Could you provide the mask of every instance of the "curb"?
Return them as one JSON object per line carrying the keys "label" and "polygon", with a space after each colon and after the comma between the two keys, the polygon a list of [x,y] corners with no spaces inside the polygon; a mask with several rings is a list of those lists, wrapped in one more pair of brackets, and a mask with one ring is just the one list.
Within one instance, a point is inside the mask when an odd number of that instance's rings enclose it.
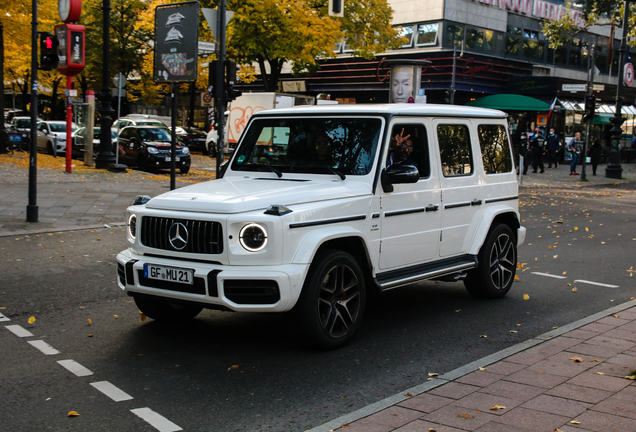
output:
{"label": "curb", "polygon": [[[564,334],[605,317],[636,306],[636,300],[632,300],[587,317],[550,331],[467,364],[444,374],[431,381],[415,386],[337,418],[321,425],[305,431],[306,432],[331,432],[345,424],[353,422],[376,413],[394,405],[466,375],[483,367],[504,359],[515,354]],[[413,396],[405,396],[408,392]]]}
{"label": "curb", "polygon": [[73,231],[79,231],[95,229],[106,228],[113,228],[127,225],[126,222],[114,222],[107,224],[97,224],[81,226],[76,226],[62,227],[51,229],[30,230],[16,231],[9,233],[4,233],[0,232],[0,238],[7,237],[16,236],[33,235],[51,233],[55,233]]}

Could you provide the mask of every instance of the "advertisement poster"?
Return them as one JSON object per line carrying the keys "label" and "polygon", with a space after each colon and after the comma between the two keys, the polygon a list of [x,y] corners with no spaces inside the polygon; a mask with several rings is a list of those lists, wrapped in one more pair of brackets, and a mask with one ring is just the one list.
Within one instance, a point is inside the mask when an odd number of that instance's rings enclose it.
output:
{"label": "advertisement poster", "polygon": [[197,77],[198,37],[199,17],[199,3],[195,2],[180,3],[176,6],[166,5],[158,6],[155,11],[155,31],[154,82],[184,82],[195,81]]}

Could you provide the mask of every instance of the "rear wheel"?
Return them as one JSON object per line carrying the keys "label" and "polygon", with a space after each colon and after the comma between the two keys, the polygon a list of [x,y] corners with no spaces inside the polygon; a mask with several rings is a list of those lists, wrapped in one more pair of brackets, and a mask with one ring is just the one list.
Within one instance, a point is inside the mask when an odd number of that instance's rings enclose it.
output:
{"label": "rear wheel", "polygon": [[303,331],[304,335],[312,345],[325,349],[334,349],[345,345],[351,338],[359,326],[362,319],[366,298],[366,294],[364,278],[361,268],[353,257],[347,253],[340,251],[333,250],[320,253],[315,259],[306,278],[301,296],[294,310],[297,320]]}
{"label": "rear wheel", "polygon": [[187,174],[189,171],[190,167],[189,166],[187,167],[180,168],[180,172],[183,174]]}
{"label": "rear wheel", "polygon": [[47,144],[47,153],[51,155],[54,155],[54,151],[53,144],[50,140]]}
{"label": "rear wheel", "polygon": [[208,145],[208,155],[211,157],[216,157],[217,152],[216,150],[216,146],[214,142],[210,142]]}
{"label": "rear wheel", "polygon": [[137,306],[142,313],[147,316],[158,321],[171,322],[184,322],[192,319],[202,311],[202,307],[180,303],[142,297],[135,297],[134,299]]}
{"label": "rear wheel", "polygon": [[512,286],[516,271],[517,257],[516,238],[511,228],[503,224],[497,224],[492,227],[478,255],[478,267],[470,271],[463,283],[470,294],[482,298],[499,298],[505,296]]}

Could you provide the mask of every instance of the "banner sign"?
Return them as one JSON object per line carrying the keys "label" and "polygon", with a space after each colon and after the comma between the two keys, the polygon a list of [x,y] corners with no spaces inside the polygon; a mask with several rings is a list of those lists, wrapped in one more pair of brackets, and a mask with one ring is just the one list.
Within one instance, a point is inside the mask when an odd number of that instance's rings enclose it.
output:
{"label": "banner sign", "polygon": [[195,81],[197,77],[199,9],[199,3],[195,2],[179,3],[173,6],[169,4],[158,6],[155,10],[154,70],[154,82],[188,82]]}
{"label": "banner sign", "polygon": [[571,17],[576,27],[583,28],[587,27],[584,18],[583,11],[578,9],[569,9],[563,4],[557,4],[542,0],[473,0],[476,2],[506,10],[550,21],[558,20],[567,14]]}

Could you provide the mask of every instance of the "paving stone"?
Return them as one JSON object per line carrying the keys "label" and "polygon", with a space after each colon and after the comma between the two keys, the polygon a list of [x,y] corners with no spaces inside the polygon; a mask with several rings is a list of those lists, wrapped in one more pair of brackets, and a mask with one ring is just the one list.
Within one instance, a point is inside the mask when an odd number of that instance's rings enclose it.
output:
{"label": "paving stone", "polygon": [[574,425],[569,424],[559,427],[559,429],[563,432],[594,432],[588,429],[581,428],[580,425]]}
{"label": "paving stone", "polygon": [[525,369],[504,378],[507,381],[530,385],[547,389],[554,387],[566,381],[568,377],[559,376],[535,371],[529,369]]}
{"label": "paving stone", "polygon": [[[503,415],[504,413],[521,404],[523,401],[501,396],[502,395],[494,395],[480,392],[476,392],[462,398],[455,402],[455,405],[480,411],[487,412],[494,415]],[[492,410],[494,406],[505,407],[500,409]]]}
{"label": "paving stone", "polygon": [[473,392],[480,390],[481,387],[454,382],[450,382],[427,392],[428,394],[440,396],[455,399],[459,399],[464,396]]}
{"label": "paving stone", "polygon": [[540,395],[523,404],[522,407],[548,413],[573,417],[579,415],[594,405],[591,404],[548,395]]}
{"label": "paving stone", "polygon": [[[636,402],[636,385],[632,384],[614,395],[617,398],[630,400],[634,402],[635,400]],[[633,405],[636,406],[636,403]]]}
{"label": "paving stone", "polygon": [[480,392],[494,395],[498,395],[520,401],[524,402],[542,393],[545,389],[529,385],[506,381],[502,380],[503,381],[498,381],[480,390]]}
{"label": "paving stone", "polygon": [[487,371],[497,374],[502,375],[508,375],[524,368],[524,365],[519,364],[505,361],[501,361],[487,366]]}
{"label": "paving stone", "polygon": [[479,386],[484,387],[491,384],[496,381],[500,380],[504,376],[497,374],[491,373],[487,371],[475,371],[454,381],[460,383]]}
{"label": "paving stone", "polygon": [[369,421],[380,424],[390,426],[394,428],[400,427],[420,417],[422,414],[421,412],[397,406],[393,406],[365,418]]}
{"label": "paving stone", "polygon": [[611,337],[606,334],[597,336],[586,341],[587,344],[591,344],[595,345],[604,346],[612,348],[619,349],[622,351],[630,349],[636,347],[636,342],[623,339],[615,338]]}
{"label": "paving stone", "polygon": [[507,424],[499,423],[495,420],[484,425],[476,430],[475,432],[538,432],[531,429],[524,428],[523,425],[511,425]]}
{"label": "paving stone", "polygon": [[592,410],[629,418],[636,420],[636,399],[629,399],[622,397],[612,396],[597,404],[591,408]]}
{"label": "paving stone", "polygon": [[422,420],[416,420],[406,425],[394,430],[393,432],[427,432],[433,429],[437,432],[465,432],[464,430],[451,427],[450,426],[442,425]]}
{"label": "paving stone", "polygon": [[428,421],[454,427],[464,430],[473,431],[488,422],[498,417],[494,415],[480,411],[476,411],[466,408],[454,405],[450,405],[425,415],[420,418],[423,420]]}
{"label": "paving stone", "polygon": [[617,326],[605,324],[601,324],[597,322],[593,322],[593,323],[588,324],[579,328],[581,330],[594,332],[598,334],[604,333],[609,331],[615,328]]}
{"label": "paving stone", "polygon": [[620,326],[624,325],[630,322],[630,320],[619,317],[609,316],[596,321],[596,323],[604,324],[617,327]]}
{"label": "paving stone", "polygon": [[634,366],[634,369],[636,369],[636,355],[631,355],[623,353],[624,354],[619,354],[606,360],[607,363],[616,364],[624,366]]}
{"label": "paving stone", "polygon": [[597,403],[612,395],[613,393],[609,391],[596,389],[588,387],[565,383],[545,392],[545,394],[566,398],[589,403]]}
{"label": "paving stone", "polygon": [[336,428],[335,431],[342,432],[389,432],[395,429],[390,426],[373,422],[367,419],[369,418],[365,418],[346,425],[342,425],[345,427]]}
{"label": "paving stone", "polygon": [[636,343],[636,331],[630,330],[626,330],[622,328],[618,328],[613,330],[606,333],[606,336],[622,339],[624,339],[630,341],[635,341]]}
{"label": "paving stone", "polygon": [[399,406],[427,413],[429,413],[444,406],[448,405],[454,402],[454,399],[433,395],[432,394],[424,393],[401,402],[397,405]]}
{"label": "paving stone", "polygon": [[527,365],[531,365],[541,360],[551,356],[557,353],[565,350],[566,346],[560,346],[555,343],[549,344],[549,342],[545,342],[541,344],[506,358],[506,361],[516,363]]}
{"label": "paving stone", "polygon": [[[592,362],[593,358],[589,356],[582,355],[578,355],[568,352],[562,352],[543,360],[542,360],[529,367],[529,369],[537,372],[541,372],[560,376],[571,377],[575,376],[584,371],[594,366]],[[579,357],[585,361],[578,363],[572,360],[573,357]]]}
{"label": "paving stone", "polygon": [[613,376],[619,378],[623,378],[628,375],[636,366],[630,366],[623,365],[604,362],[590,369],[590,373],[591,372],[595,373],[600,372],[606,375]]}
{"label": "paving stone", "polygon": [[595,345],[586,342],[581,343],[575,346],[569,348],[568,351],[573,353],[580,354],[585,354],[600,359],[606,359],[610,357],[614,356],[620,353],[622,351],[618,348],[612,348],[607,346],[603,346]]}
{"label": "paving stone", "polygon": [[577,385],[608,391],[617,392],[628,386],[631,382],[631,381],[606,375],[599,375],[593,372],[587,371],[567,381],[567,383]]}
{"label": "paving stone", "polygon": [[580,422],[580,427],[596,432],[636,432],[636,422],[632,419],[627,418],[590,410],[573,419]]}
{"label": "paving stone", "polygon": [[517,407],[498,418],[497,422],[515,426],[520,426],[537,432],[542,431],[552,431],[559,426],[570,420],[570,417],[543,412],[521,407]]}

